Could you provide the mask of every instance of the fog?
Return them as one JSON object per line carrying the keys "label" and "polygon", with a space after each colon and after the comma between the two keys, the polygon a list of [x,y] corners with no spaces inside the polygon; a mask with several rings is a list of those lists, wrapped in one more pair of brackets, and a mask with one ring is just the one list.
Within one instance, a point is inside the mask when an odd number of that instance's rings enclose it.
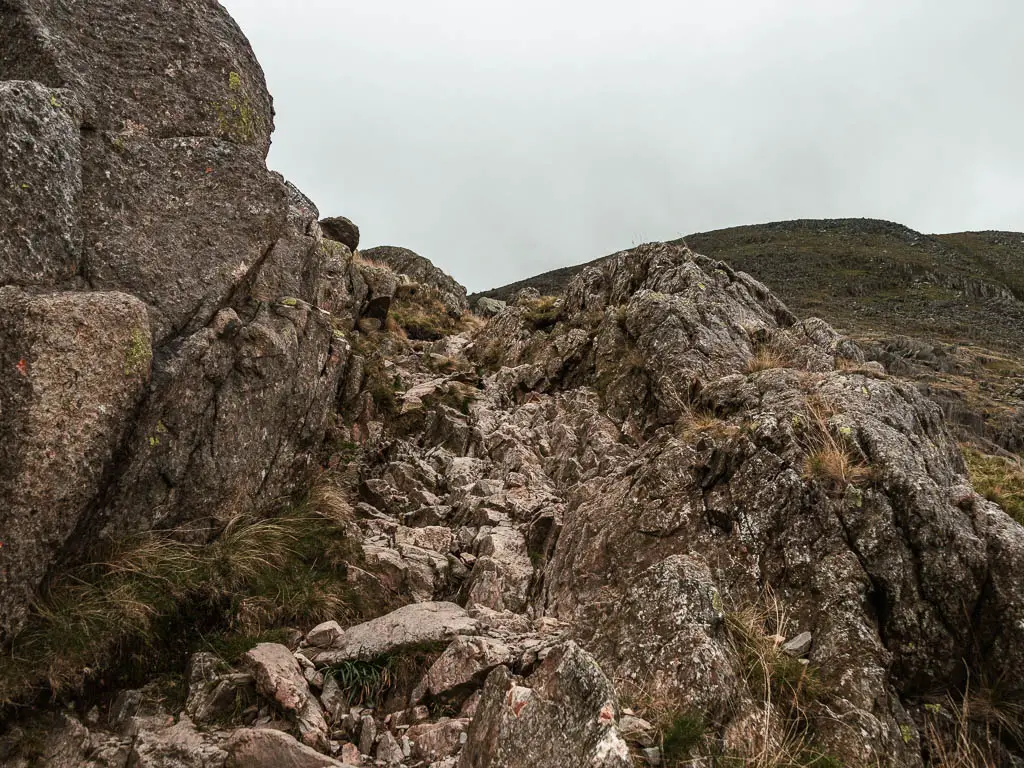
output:
{"label": "fog", "polygon": [[347,215],[362,228],[362,246],[405,245],[430,259],[475,291],[642,243],[736,225],[795,218],[872,217],[894,220],[925,232],[995,229],[1024,230],[1024,134],[1024,4],[1016,0],[727,0],[687,2],[581,0],[497,2],[474,0],[223,0],[253,44],[275,99],[277,128],[269,162],[316,201],[323,215]]}

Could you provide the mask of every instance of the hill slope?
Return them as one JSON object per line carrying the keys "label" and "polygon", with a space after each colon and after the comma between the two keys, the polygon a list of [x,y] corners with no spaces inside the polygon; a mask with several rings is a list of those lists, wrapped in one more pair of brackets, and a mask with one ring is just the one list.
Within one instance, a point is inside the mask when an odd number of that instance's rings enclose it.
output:
{"label": "hill slope", "polygon": [[[745,226],[689,235],[682,239],[693,251],[724,261],[764,282],[799,315],[818,315],[849,332],[899,332],[941,341],[978,343],[1011,350],[1018,348],[1024,327],[1024,234],[997,232],[963,233],[933,236],[921,234],[899,224],[869,219],[843,219],[835,220],[800,220]],[[479,294],[503,300],[525,287],[534,287],[543,294],[558,294],[585,267],[603,261],[599,259],[584,265],[563,268]]]}

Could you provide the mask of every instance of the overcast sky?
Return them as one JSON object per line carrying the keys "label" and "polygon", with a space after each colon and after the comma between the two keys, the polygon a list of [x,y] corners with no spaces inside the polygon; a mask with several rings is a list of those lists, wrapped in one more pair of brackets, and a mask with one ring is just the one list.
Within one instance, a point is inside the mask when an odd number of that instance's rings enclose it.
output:
{"label": "overcast sky", "polygon": [[326,215],[348,215],[362,229],[362,246],[403,245],[421,253],[476,291],[645,242],[730,226],[793,218],[868,216],[895,220],[924,232],[1024,228],[1024,0],[575,0],[222,0],[248,35],[265,70],[278,114],[270,164],[303,189]]}

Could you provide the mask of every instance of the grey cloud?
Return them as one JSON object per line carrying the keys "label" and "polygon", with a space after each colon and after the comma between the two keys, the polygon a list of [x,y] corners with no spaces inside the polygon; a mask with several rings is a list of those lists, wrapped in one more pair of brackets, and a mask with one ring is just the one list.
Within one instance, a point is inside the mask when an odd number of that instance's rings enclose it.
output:
{"label": "grey cloud", "polygon": [[359,223],[366,243],[410,246],[476,291],[650,240],[723,227],[785,218],[867,216],[892,219],[924,231],[1024,228],[1024,105],[1018,95],[1024,70],[1024,4],[1013,0],[727,0],[690,2],[575,0],[496,3],[473,0],[288,0],[226,0],[263,63],[279,114],[270,163],[304,189],[327,214],[347,215]]}

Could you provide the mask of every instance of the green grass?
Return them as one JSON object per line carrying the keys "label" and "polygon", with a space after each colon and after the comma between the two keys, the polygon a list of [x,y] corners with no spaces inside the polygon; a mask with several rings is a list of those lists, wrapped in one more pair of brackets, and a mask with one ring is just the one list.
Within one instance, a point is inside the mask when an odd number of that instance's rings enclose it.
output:
{"label": "green grass", "polygon": [[964,454],[972,483],[977,491],[987,499],[999,505],[1020,524],[1024,525],[1024,465],[1019,458],[1015,461],[997,456],[985,454],[971,447],[964,446]]}
{"label": "green grass", "polygon": [[461,318],[455,318],[450,315],[438,295],[436,290],[428,286],[417,286],[398,291],[389,310],[389,318],[410,340],[433,341],[465,330],[465,321]]}
{"label": "green grass", "polygon": [[345,576],[346,563],[357,558],[357,550],[347,534],[346,505],[333,491],[320,489],[305,503],[264,521],[237,517],[207,546],[175,540],[168,532],[153,532],[121,540],[101,561],[85,565],[57,579],[40,597],[25,627],[13,638],[0,660],[0,704],[11,704],[48,689],[53,694],[131,671],[153,670],[161,657],[184,642],[195,647],[221,647],[228,656],[237,657],[241,646],[277,626],[310,625],[329,618],[345,620],[353,600]]}
{"label": "green grass", "polygon": [[335,665],[325,670],[325,676],[334,679],[350,705],[375,705],[381,701],[394,682],[392,672],[387,662],[372,662],[357,660],[350,660]]}
{"label": "green grass", "polygon": [[408,697],[425,672],[443,652],[446,643],[425,643],[384,656],[367,660],[356,659],[344,661],[329,667],[325,670],[325,675],[335,680],[350,705],[380,706],[390,694]]}
{"label": "green grass", "polygon": [[525,303],[524,320],[533,331],[548,331],[560,320],[561,310],[558,297],[554,296],[543,296]]}
{"label": "green grass", "polygon": [[698,712],[685,711],[676,713],[672,716],[662,730],[662,751],[665,762],[670,766],[688,758],[692,749],[702,742],[707,728],[703,715]]}

